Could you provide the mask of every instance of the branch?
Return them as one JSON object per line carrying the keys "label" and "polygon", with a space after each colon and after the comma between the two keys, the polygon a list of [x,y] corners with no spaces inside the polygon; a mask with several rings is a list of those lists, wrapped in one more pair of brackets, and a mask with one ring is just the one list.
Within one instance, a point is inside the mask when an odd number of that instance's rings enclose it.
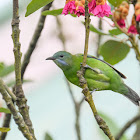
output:
{"label": "branch", "polygon": [[115,139],[116,140],[120,140],[120,139],[128,128],[137,121],[140,120],[140,115],[135,116],[133,119],[132,119],[126,123],[119,133],[117,135]]}
{"label": "branch", "polygon": [[[23,80],[24,74],[28,65],[30,61],[31,56],[36,47],[36,45],[39,39],[44,26],[45,21],[46,17],[47,16],[40,15],[40,17],[36,28],[31,41],[29,45],[28,49],[24,57],[24,58],[21,69],[21,78],[23,82]],[[43,7],[42,11],[49,10],[52,4],[53,3],[49,3],[49,4]]]}
{"label": "branch", "polygon": [[18,0],[13,0],[13,11],[12,28],[12,37],[14,46],[13,53],[14,51],[15,63],[15,73],[16,81],[15,90],[15,94],[17,98],[17,102],[16,103],[19,109],[19,111],[23,117],[24,120],[26,124],[29,128],[29,130],[34,138],[35,139],[36,139],[34,134],[34,130],[32,126],[32,123],[29,116],[29,108],[27,104],[26,105],[27,99],[26,99],[22,88],[21,73],[21,56],[20,47],[21,45],[19,41],[20,30],[19,29],[19,13]]}
{"label": "branch", "polygon": [[[4,121],[2,127],[10,128],[8,127],[10,127],[11,115],[12,114],[5,114]],[[6,136],[7,136],[7,132],[2,132],[0,136],[0,140],[5,140]]]}
{"label": "branch", "polygon": [[[10,126],[11,119],[12,115],[10,114],[5,114],[5,115],[2,127],[6,127],[9,128]],[[5,83],[3,83],[3,85],[5,88],[8,94],[11,96],[13,103],[14,105],[14,103],[17,99],[13,92],[11,92],[11,91]],[[0,136],[0,140],[5,140],[7,135],[7,132],[2,132]],[[14,89],[13,88],[13,90],[14,90]]]}
{"label": "branch", "polygon": [[5,101],[8,107],[13,115],[13,117],[15,121],[19,128],[19,129],[25,137],[29,140],[34,140],[34,139],[30,133],[30,132],[27,125],[26,125],[24,121],[18,113],[18,112],[15,107],[11,99],[8,95],[5,88],[4,83],[1,78],[0,81],[0,93],[2,94],[3,98]]}
{"label": "branch", "polygon": [[85,3],[85,26],[86,32],[85,41],[85,45],[84,54],[82,66],[80,71],[77,72],[77,76],[78,76],[80,83],[80,85],[83,89],[83,91],[82,91],[85,96],[86,101],[88,102],[91,108],[95,118],[99,126],[108,137],[111,140],[115,140],[110,131],[104,120],[98,115],[95,105],[93,101],[92,96],[89,90],[86,79],[84,77],[85,70],[84,67],[86,64],[88,49],[89,32],[90,16],[88,12],[88,1],[86,0]]}
{"label": "branch", "polygon": [[[97,47],[96,56],[99,57],[100,56],[99,52],[100,42],[101,44],[102,35],[98,34],[98,38]],[[98,28],[101,30],[102,30],[102,20],[103,19],[99,18]]]}

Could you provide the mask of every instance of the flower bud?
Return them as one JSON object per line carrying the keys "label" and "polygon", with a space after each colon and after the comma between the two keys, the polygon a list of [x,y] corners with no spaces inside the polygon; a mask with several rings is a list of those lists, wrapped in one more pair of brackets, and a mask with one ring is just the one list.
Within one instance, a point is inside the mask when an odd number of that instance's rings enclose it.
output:
{"label": "flower bud", "polygon": [[128,9],[127,8],[123,8],[122,13],[122,15],[126,17],[128,14]]}
{"label": "flower bud", "polygon": [[96,5],[104,5],[106,2],[106,0],[96,0]]}
{"label": "flower bud", "polygon": [[119,21],[121,19],[120,12],[119,11],[115,11],[113,14],[114,19],[117,21]]}
{"label": "flower bud", "polygon": [[85,3],[85,0],[81,0],[81,2],[84,6]]}
{"label": "flower bud", "polygon": [[135,6],[135,11],[139,9],[140,9],[140,2],[137,2]]}

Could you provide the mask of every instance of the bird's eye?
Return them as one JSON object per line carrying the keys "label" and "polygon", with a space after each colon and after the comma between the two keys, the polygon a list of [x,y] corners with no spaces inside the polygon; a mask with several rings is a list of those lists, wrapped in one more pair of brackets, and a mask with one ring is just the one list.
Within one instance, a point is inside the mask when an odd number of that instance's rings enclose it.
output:
{"label": "bird's eye", "polygon": [[59,56],[62,58],[65,56],[61,55]]}

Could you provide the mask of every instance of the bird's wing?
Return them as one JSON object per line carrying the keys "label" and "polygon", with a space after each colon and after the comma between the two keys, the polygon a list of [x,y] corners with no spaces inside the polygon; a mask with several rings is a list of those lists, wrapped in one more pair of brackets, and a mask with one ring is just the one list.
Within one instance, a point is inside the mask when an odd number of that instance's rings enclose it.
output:
{"label": "bird's wing", "polygon": [[88,55],[87,57],[90,58],[92,58],[100,61],[106,64],[116,71],[122,78],[126,79],[127,77],[116,69],[111,65],[108,63],[100,59],[93,56]]}

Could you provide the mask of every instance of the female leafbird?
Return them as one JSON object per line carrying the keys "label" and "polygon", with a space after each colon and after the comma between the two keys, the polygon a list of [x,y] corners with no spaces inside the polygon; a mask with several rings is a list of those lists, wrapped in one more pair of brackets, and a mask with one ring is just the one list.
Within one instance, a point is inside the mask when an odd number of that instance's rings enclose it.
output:
{"label": "female leafbird", "polygon": [[[139,106],[140,96],[139,98],[138,94],[126,85],[124,83],[122,79],[120,78],[126,78],[122,73],[117,70],[108,63],[93,56],[89,55],[88,54],[85,69],[86,69],[85,74],[84,76],[86,80],[90,91],[99,90],[97,91],[106,90],[111,90],[115,92],[117,92],[123,95],[129,99],[135,104]],[[75,85],[79,86],[80,88],[79,80],[77,76],[77,71],[79,71],[83,60],[83,54],[79,54],[73,55],[68,52],[64,51],[60,51],[56,53],[51,57],[50,57],[45,60],[53,60],[57,66],[61,68],[63,71],[65,75],[68,80],[69,81]]]}

